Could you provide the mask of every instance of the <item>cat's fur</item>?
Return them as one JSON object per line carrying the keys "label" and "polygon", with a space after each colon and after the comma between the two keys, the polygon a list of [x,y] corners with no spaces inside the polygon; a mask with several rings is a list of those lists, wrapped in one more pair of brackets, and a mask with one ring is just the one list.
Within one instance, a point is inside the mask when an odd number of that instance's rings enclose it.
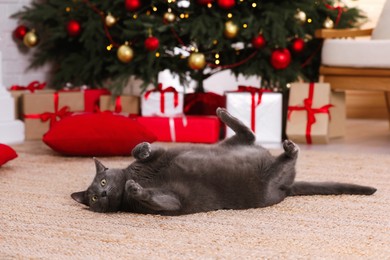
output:
{"label": "cat's fur", "polygon": [[284,152],[278,156],[273,156],[264,148],[255,144],[255,137],[252,131],[240,121],[229,114],[226,110],[219,108],[216,113],[224,123],[235,131],[236,135],[215,145],[198,145],[177,147],[169,149],[154,148],[148,143],[141,143],[134,148],[132,153],[136,160],[124,169],[108,169],[95,158],[96,175],[90,187],[85,191],[73,193],[72,198],[81,203],[89,206],[90,210],[98,212],[128,211],[132,212],[169,215],[176,215],[224,209],[244,209],[271,206],[284,200],[287,196],[304,195],[358,194],[369,195],[375,192],[375,188],[351,184],[337,183],[319,183],[293,182],[296,174],[295,165],[298,154],[298,146],[292,142],[287,140],[283,143]]}

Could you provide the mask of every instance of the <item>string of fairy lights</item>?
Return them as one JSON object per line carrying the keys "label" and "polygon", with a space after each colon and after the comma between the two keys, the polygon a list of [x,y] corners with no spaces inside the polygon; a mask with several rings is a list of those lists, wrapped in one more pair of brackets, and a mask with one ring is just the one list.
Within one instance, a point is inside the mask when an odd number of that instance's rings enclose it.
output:
{"label": "string of fairy lights", "polygon": [[[166,11],[162,16],[162,23],[169,25],[190,18],[190,14],[184,10],[193,2],[211,9],[215,6],[226,10],[226,16],[227,20],[224,25],[223,36],[228,39],[235,39],[242,29],[247,29],[249,25],[245,23],[238,25],[232,21],[233,14],[228,10],[233,8],[238,4],[245,2],[245,0],[198,0],[194,1],[182,0],[167,0],[165,1],[158,1],[166,4]],[[240,61],[233,64],[220,64],[221,53],[213,53],[212,58],[212,62],[207,61],[205,53],[199,52],[195,42],[187,46],[172,26],[171,30],[173,38],[177,41],[178,45],[187,55],[182,54],[183,58],[187,58],[189,67],[194,70],[200,70],[208,66],[212,68],[232,68],[243,64],[255,57],[259,50],[266,46],[267,42],[261,32],[253,37],[249,45],[254,50],[248,56]],[[78,0],[82,3],[86,5],[99,15],[102,22],[105,35],[109,43],[106,47],[107,51],[112,51],[116,48],[116,56],[122,63],[126,64],[131,62],[136,54],[133,49],[131,40],[127,40],[122,43],[116,42],[111,34],[110,29],[116,25],[120,19],[125,19],[120,17],[115,17],[111,12],[101,10],[94,4],[87,0]],[[157,6],[152,3],[150,6],[143,5],[141,0],[124,0],[124,6],[132,19],[136,20],[142,15],[152,15],[158,11]],[[14,37],[23,42],[26,47],[35,47],[39,42],[39,38],[35,29],[30,30],[27,26],[19,25],[13,32]],[[290,52],[287,48],[281,49],[276,47],[272,52],[270,62],[275,69],[284,69],[290,64],[291,58]],[[148,35],[144,41],[144,46],[147,52],[154,52],[155,57],[159,58],[161,54],[159,51],[160,41],[157,37],[153,36],[152,28],[148,28]],[[68,37],[79,37],[82,32],[82,24],[78,20],[70,19],[65,26]],[[323,28],[333,28],[338,22],[342,13],[342,8],[332,6],[325,4],[328,9],[337,10],[338,14],[337,18],[335,22],[331,19],[327,17],[323,24]],[[301,52],[305,46],[305,39],[296,37],[290,40],[292,43],[290,48],[295,52]],[[294,18],[301,24],[312,22],[311,18],[306,16],[304,11],[297,9]],[[72,12],[71,7],[66,7],[65,12]],[[252,1],[251,6],[257,8],[257,3]],[[217,45],[218,41],[214,40],[213,44]]]}

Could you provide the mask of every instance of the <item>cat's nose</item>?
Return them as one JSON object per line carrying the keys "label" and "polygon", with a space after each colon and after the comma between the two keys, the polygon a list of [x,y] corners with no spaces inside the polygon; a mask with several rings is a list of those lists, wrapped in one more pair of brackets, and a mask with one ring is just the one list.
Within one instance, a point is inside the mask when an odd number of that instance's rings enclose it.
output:
{"label": "cat's nose", "polygon": [[107,196],[107,192],[105,191],[104,190],[101,194],[101,197],[106,197]]}

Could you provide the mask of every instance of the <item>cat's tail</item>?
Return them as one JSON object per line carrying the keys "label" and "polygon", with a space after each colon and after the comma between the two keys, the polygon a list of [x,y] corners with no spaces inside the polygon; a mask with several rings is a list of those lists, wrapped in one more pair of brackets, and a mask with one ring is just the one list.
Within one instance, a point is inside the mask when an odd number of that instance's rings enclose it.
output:
{"label": "cat's tail", "polygon": [[372,187],[345,183],[327,182],[295,182],[287,191],[288,196],[293,196],[316,195],[339,195],[343,194],[358,195],[370,195],[376,192],[377,189]]}

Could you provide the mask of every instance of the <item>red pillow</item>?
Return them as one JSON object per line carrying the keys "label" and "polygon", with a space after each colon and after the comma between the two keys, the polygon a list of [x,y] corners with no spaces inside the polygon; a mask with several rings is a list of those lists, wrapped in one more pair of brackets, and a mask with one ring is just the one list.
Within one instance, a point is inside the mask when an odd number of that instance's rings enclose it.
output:
{"label": "red pillow", "polygon": [[10,147],[6,145],[2,144],[0,144],[0,166],[11,160],[16,158],[18,156],[16,152]]}
{"label": "red pillow", "polygon": [[90,114],[82,114],[70,116],[63,119],[54,124],[50,130],[43,136],[43,142],[56,151],[64,155],[81,156],[130,156],[133,148],[138,144],[142,142],[154,142],[156,138],[153,133],[146,129],[133,119],[120,115],[115,115],[111,113],[92,113]]}

